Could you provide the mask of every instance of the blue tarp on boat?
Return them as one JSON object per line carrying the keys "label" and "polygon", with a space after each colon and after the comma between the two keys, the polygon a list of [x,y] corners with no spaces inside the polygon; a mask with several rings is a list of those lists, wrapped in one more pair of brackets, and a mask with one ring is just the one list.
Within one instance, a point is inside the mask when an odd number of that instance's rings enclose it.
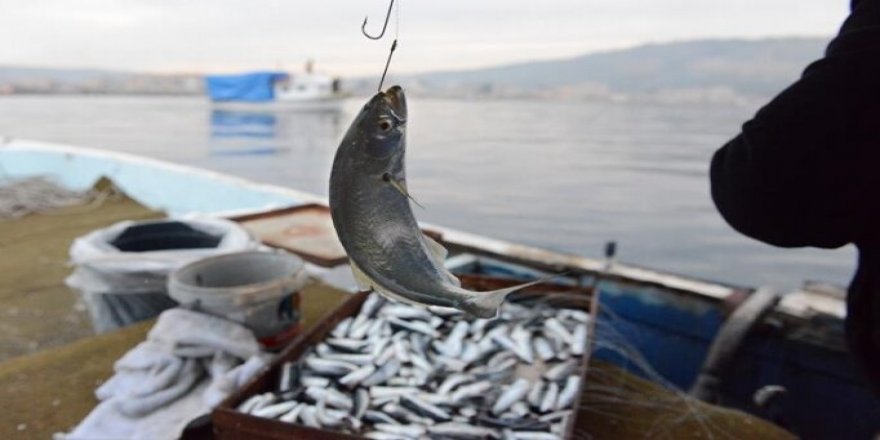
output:
{"label": "blue tarp on boat", "polygon": [[267,71],[233,75],[210,75],[205,77],[206,88],[210,97],[213,101],[234,101],[261,102],[274,100],[274,82],[288,78],[287,73]]}

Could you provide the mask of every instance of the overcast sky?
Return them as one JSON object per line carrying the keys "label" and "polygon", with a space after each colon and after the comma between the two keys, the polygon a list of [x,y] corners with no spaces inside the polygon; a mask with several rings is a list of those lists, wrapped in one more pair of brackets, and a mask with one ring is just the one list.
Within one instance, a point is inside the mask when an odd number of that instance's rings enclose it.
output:
{"label": "overcast sky", "polygon": [[[218,72],[279,67],[295,71],[309,56],[315,59],[320,70],[339,75],[371,74],[380,72],[391,40],[369,41],[360,34],[360,26],[365,14],[371,18],[367,29],[375,33],[381,26],[388,2],[381,0],[0,0],[0,64],[58,67],[89,67],[160,72]],[[478,67],[510,62],[563,57],[645,43],[712,37],[833,36],[848,11],[849,0],[561,0],[399,0],[400,42],[391,68],[398,73]],[[394,35],[394,14],[388,32]]]}

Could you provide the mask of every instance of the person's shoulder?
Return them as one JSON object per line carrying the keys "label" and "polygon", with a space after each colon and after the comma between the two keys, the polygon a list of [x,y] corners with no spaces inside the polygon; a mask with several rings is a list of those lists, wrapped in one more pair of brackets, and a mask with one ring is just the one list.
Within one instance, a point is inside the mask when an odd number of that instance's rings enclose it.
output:
{"label": "person's shoulder", "polygon": [[826,57],[844,55],[868,51],[880,51],[880,0],[853,0],[850,14],[844,22],[837,36],[829,44],[826,51]]}

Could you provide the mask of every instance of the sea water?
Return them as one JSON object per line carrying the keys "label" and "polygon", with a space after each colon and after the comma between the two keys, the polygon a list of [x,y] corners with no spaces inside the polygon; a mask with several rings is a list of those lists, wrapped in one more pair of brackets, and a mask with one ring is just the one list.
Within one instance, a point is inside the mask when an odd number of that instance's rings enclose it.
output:
{"label": "sea water", "polygon": [[[709,193],[708,170],[711,154],[739,131],[740,126],[762,102],[721,104],[515,100],[469,100],[431,99],[410,95],[409,100],[407,167],[409,191],[426,209],[413,206],[418,219],[505,240],[599,258],[607,240],[617,241],[619,261],[702,278],[747,286],[768,285],[791,289],[808,279],[847,284],[856,262],[852,246],[838,250],[778,249],[749,239],[733,231],[716,212]],[[0,135],[35,139],[138,154],[224,172],[254,180],[326,195],[333,153],[349,122],[365,101],[352,98],[337,112],[235,112],[216,110],[199,97],[54,96],[15,96],[0,98]]]}

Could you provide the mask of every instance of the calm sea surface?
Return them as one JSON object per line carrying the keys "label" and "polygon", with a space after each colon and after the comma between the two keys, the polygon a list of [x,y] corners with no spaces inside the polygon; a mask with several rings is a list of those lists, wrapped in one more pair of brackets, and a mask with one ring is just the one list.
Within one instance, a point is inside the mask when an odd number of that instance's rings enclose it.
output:
{"label": "calm sea surface", "polygon": [[[709,195],[707,169],[712,152],[738,131],[739,125],[753,113],[758,105],[626,104],[525,101],[471,101],[420,99],[411,95],[407,166],[410,191],[426,209],[415,208],[419,219],[472,232],[546,248],[597,257],[607,240],[617,240],[619,260],[644,266],[743,285],[797,286],[807,278],[846,284],[853,270],[856,255],[852,247],[836,250],[782,250],[749,240],[730,229],[716,213]],[[340,113],[241,113],[213,111],[203,99],[131,97],[0,97],[0,134],[128,152],[210,169],[325,195],[333,153],[361,100],[351,100]]]}

